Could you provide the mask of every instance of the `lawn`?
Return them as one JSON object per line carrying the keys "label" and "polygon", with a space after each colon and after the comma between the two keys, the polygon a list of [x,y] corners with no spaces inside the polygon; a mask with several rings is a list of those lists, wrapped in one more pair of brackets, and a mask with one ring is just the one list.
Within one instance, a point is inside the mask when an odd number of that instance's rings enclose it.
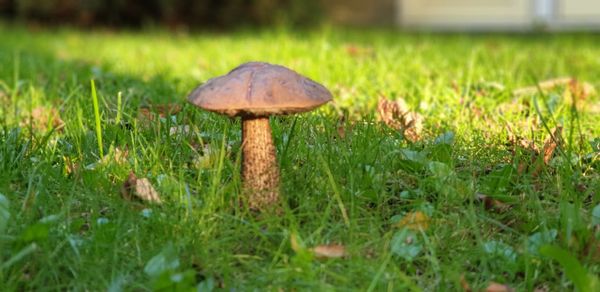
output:
{"label": "lawn", "polygon": [[[85,31],[0,25],[0,290],[96,290],[221,289],[232,291],[263,290],[318,290],[401,291],[411,290],[478,291],[496,283],[521,291],[593,290],[600,270],[600,99],[594,89],[600,89],[600,34],[449,34],[411,33],[389,30],[355,30],[325,27],[303,32],[285,29],[195,33],[158,31]],[[282,64],[327,86],[335,100],[312,113],[270,119],[281,168],[283,213],[258,215],[234,203],[240,194],[240,121],[200,110],[185,101],[192,88],[252,59]],[[423,117],[417,138],[385,124],[377,111],[379,99],[404,100],[409,110]],[[163,204],[140,201],[123,195],[123,186],[130,172],[147,179],[159,194]],[[314,247],[344,248],[345,257],[319,258]],[[575,78],[567,84],[555,78]],[[98,103],[98,115],[94,109],[94,94]]]}

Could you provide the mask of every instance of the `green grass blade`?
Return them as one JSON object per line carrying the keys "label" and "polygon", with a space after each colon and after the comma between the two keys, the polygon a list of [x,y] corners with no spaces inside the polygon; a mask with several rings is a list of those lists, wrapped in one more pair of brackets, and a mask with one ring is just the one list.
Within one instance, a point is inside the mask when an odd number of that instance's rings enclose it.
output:
{"label": "green grass blade", "polygon": [[122,92],[120,91],[118,92],[117,101],[117,114],[115,120],[115,124],[119,125],[122,117]]}
{"label": "green grass blade", "polygon": [[28,255],[36,251],[38,247],[36,243],[31,243],[31,244],[22,249],[16,254],[9,259],[0,266],[0,270],[3,270],[10,267],[11,266],[15,263],[26,257]]}
{"label": "green grass blade", "polygon": [[105,155],[103,155],[103,150],[101,122],[99,108],[99,106],[95,84],[94,80],[92,78],[91,83],[91,89],[93,104],[94,111],[95,125],[96,135],[98,143],[98,148],[99,154],[101,158]]}
{"label": "green grass blade", "polygon": [[347,214],[347,212],[336,183],[330,168],[329,166],[322,156],[319,154],[318,156],[328,177],[328,180],[333,190],[334,194],[334,196],[338,204],[338,206],[341,212],[345,224],[348,228],[350,225],[349,218]]}

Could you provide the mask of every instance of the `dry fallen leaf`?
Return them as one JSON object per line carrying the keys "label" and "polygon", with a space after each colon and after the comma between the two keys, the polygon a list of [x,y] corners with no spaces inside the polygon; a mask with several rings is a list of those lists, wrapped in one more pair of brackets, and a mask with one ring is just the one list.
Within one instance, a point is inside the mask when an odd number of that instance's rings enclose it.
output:
{"label": "dry fallen leaf", "polygon": [[177,104],[154,104],[156,105],[143,106],[138,109],[138,120],[142,126],[149,126],[159,118],[165,118],[169,116],[175,115],[181,111],[181,105]]}
{"label": "dry fallen leaf", "polygon": [[320,245],[313,248],[312,250],[316,258],[339,258],[344,257],[347,255],[345,247],[342,245],[335,244],[331,244],[329,245]]}
{"label": "dry fallen leaf", "polygon": [[570,77],[563,77],[559,78],[551,79],[539,82],[537,86],[529,86],[516,89],[513,91],[513,95],[518,97],[519,96],[535,94],[540,90],[544,91],[553,89],[560,86],[566,86],[566,93],[577,100],[584,100],[591,96],[596,94],[595,87],[591,83],[578,81],[576,78]]}
{"label": "dry fallen leaf", "polygon": [[371,47],[367,47],[361,46],[354,44],[349,44],[345,46],[346,53],[351,56],[354,57],[373,57],[375,56],[375,52],[373,48]]}
{"label": "dry fallen leaf", "polygon": [[401,220],[393,225],[400,228],[407,228],[415,231],[424,230],[428,229],[430,219],[423,212],[419,211],[410,212],[404,216]]}
{"label": "dry fallen leaf", "polygon": [[177,104],[174,103],[170,104],[155,104],[150,107],[162,118],[172,115],[176,115],[180,112],[182,108],[180,104]]}
{"label": "dry fallen leaf", "polygon": [[529,153],[531,159],[527,160],[522,160],[518,161],[517,173],[520,175],[526,172],[529,168],[529,166],[534,165],[541,152],[539,148],[532,140],[526,139],[516,135],[510,126],[511,125],[506,125],[507,133],[507,145],[512,147],[511,151],[514,159],[521,156],[516,155],[519,152],[524,153]]}
{"label": "dry fallen leaf", "polygon": [[460,277],[460,283],[462,288],[464,292],[472,292],[472,289],[466,280],[464,275],[463,273]]}
{"label": "dry fallen leaf", "polygon": [[539,89],[544,90],[549,90],[554,88],[558,86],[562,86],[567,85],[572,82],[573,78],[571,77],[560,77],[539,82],[537,86],[529,86],[516,89],[513,91],[513,95],[518,96],[533,94],[537,93]]}
{"label": "dry fallen leaf", "polygon": [[136,189],[135,194],[140,198],[143,200],[158,203],[162,203],[162,202],[158,194],[151,184],[147,178],[141,178],[143,179],[138,179],[136,180],[135,191]]}
{"label": "dry fallen leaf", "polygon": [[378,102],[377,110],[378,114],[378,120],[382,121],[388,126],[402,132],[407,139],[413,142],[420,140],[420,136],[422,129],[423,116],[415,112],[411,112],[403,99],[399,99],[392,101],[382,98]]}
{"label": "dry fallen leaf", "polygon": [[129,175],[122,187],[121,192],[124,198],[128,200],[138,199],[143,201],[161,204],[162,202],[158,194],[151,184],[147,178],[138,179],[132,171]]}
{"label": "dry fallen leaf", "polygon": [[348,121],[348,117],[349,113],[345,112],[344,112],[340,114],[337,124],[337,131],[338,135],[341,139],[345,139],[346,135],[352,131],[354,127],[354,122]]}
{"label": "dry fallen leaf", "polygon": [[30,118],[27,122],[30,122],[32,127],[33,128],[39,131],[44,131],[49,128],[53,128],[57,131],[61,131],[65,124],[60,117],[58,112],[55,108],[51,108],[40,106],[32,110]]}
{"label": "dry fallen leaf", "polygon": [[[554,154],[556,148],[561,142],[562,125],[561,127],[560,125],[551,130],[551,134],[545,139],[542,151],[538,151],[537,156],[542,155],[544,165],[548,165]],[[537,164],[535,168],[532,173],[533,176],[537,176],[542,169],[542,164]],[[534,161],[535,161],[537,157],[534,157]]]}
{"label": "dry fallen leaf", "polygon": [[307,250],[314,254],[315,258],[321,259],[330,258],[338,258],[345,257],[347,254],[344,246],[337,244],[323,245],[319,245],[313,248],[307,249],[304,246],[299,240],[297,235],[294,231],[290,236],[290,243],[291,247],[295,252],[299,252],[303,250]]}
{"label": "dry fallen leaf", "polygon": [[562,131],[562,126],[558,125],[560,126],[555,127],[551,132],[551,135],[545,140],[543,150],[543,160],[545,164],[548,164],[552,157],[556,148],[559,144]]}
{"label": "dry fallen leaf", "polygon": [[[509,124],[506,124],[507,136],[508,144],[512,146],[518,147],[524,149],[526,149],[535,153],[539,153],[540,150],[534,142],[528,139],[526,139],[517,135]],[[531,129],[534,130],[536,129]]]}
{"label": "dry fallen leaf", "polygon": [[567,92],[572,98],[567,98],[568,101],[572,101],[573,98],[577,101],[581,101],[585,100],[589,97],[596,94],[596,91],[593,85],[587,82],[580,82],[576,79],[572,79],[568,85]]}
{"label": "dry fallen leaf", "polygon": [[515,290],[507,285],[496,283],[494,282],[490,282],[488,286],[485,290],[487,292],[514,292]]}
{"label": "dry fallen leaf", "polygon": [[[595,236],[591,236],[588,240],[583,250],[583,254],[586,258],[590,259],[594,262],[596,263],[600,263],[600,239],[596,239],[596,237]],[[598,226],[596,229],[598,233]]]}
{"label": "dry fallen leaf", "polygon": [[156,119],[155,115],[151,112],[149,108],[148,108],[143,107],[138,109],[138,117],[137,115],[138,124],[142,126],[147,127],[151,126]]}
{"label": "dry fallen leaf", "polygon": [[303,248],[299,243],[297,237],[297,235],[294,231],[290,236],[290,243],[292,250],[296,251],[294,252],[298,252]]}
{"label": "dry fallen leaf", "polygon": [[71,160],[71,158],[67,156],[63,156],[64,169],[63,170],[65,175],[69,175],[75,173],[79,170],[80,166],[78,163],[74,163],[72,158]]}
{"label": "dry fallen leaf", "polygon": [[498,200],[483,194],[477,194],[477,200],[483,202],[485,210],[491,211],[495,211],[501,213],[507,211],[511,206]]}
{"label": "dry fallen leaf", "polygon": [[111,149],[109,151],[100,161],[101,164],[108,164],[112,162],[116,163],[117,164],[123,164],[127,162],[128,157],[129,153],[129,149],[127,148],[126,147],[123,151],[122,149],[118,147],[114,148],[113,149],[111,145]]}
{"label": "dry fallen leaf", "polygon": [[345,139],[346,135],[346,130],[344,126],[342,125],[338,125],[337,130],[338,135],[341,139]]}

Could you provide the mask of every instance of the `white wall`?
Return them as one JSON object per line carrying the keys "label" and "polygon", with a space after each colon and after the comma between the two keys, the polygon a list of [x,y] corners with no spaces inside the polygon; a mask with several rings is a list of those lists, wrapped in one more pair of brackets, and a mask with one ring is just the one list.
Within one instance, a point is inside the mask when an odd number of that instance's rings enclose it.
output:
{"label": "white wall", "polygon": [[544,24],[551,28],[592,27],[600,29],[600,0],[396,0],[397,18],[397,23],[402,26],[409,27],[438,28],[445,29],[467,29],[471,30],[484,29],[529,29],[535,25]]}
{"label": "white wall", "polygon": [[554,26],[572,27],[589,27],[591,26],[600,27],[600,0],[554,0],[558,2],[556,6],[557,11]]}
{"label": "white wall", "polygon": [[446,27],[465,28],[474,28],[483,27],[487,28],[500,27],[509,27],[514,28],[527,26],[530,22],[533,14],[531,0],[399,0],[397,6],[399,19],[399,23],[404,26]]}

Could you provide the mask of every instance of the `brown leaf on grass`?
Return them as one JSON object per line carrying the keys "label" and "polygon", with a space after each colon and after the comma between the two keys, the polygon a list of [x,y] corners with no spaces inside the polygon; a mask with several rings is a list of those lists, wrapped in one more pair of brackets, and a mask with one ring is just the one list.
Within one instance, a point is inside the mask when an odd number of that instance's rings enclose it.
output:
{"label": "brown leaf on grass", "polygon": [[521,152],[529,153],[531,158],[529,161],[525,160],[518,161],[517,172],[519,175],[525,173],[529,168],[529,166],[534,165],[537,159],[540,154],[540,149],[532,140],[526,139],[515,134],[510,125],[506,125],[507,135],[507,146],[512,147],[511,151],[514,159],[518,157],[516,153]]}
{"label": "brown leaf on grass", "polygon": [[507,285],[501,284],[494,282],[490,282],[488,286],[485,290],[487,292],[514,292],[515,290]]}
{"label": "brown leaf on grass", "polygon": [[332,244],[328,245],[320,245],[313,248],[312,249],[313,252],[316,258],[324,259],[325,258],[341,258],[346,256],[347,254],[345,247],[343,245],[335,244]]}
{"label": "brown leaf on grass", "polygon": [[460,279],[460,283],[462,288],[464,292],[472,292],[472,289],[466,280],[464,274],[461,274]]}
{"label": "brown leaf on grass", "polygon": [[405,137],[410,141],[415,142],[421,139],[420,135],[422,130],[423,117],[419,114],[415,112],[411,112],[403,99],[398,99],[394,101],[387,100],[386,98],[381,98],[378,103],[377,109],[378,115],[378,120],[383,122],[389,127],[402,132]]}
{"label": "brown leaf on grass", "polygon": [[353,130],[354,126],[354,122],[349,122],[347,117],[349,113],[345,112],[344,112],[340,114],[337,124],[337,133],[338,135],[341,139],[345,139],[346,135]]}
{"label": "brown leaf on grass", "polygon": [[135,186],[137,179],[137,178],[133,172],[130,172],[127,179],[125,180],[121,189],[121,193],[123,197],[127,200],[131,201],[133,198],[133,194],[135,191]]}
{"label": "brown leaf on grass", "polygon": [[303,248],[302,246],[299,242],[297,236],[297,235],[294,231],[290,236],[290,243],[292,250],[296,251],[294,252],[298,252]]}
{"label": "brown leaf on grass", "polygon": [[535,143],[532,140],[526,139],[517,135],[509,124],[506,124],[507,135],[508,145],[514,146],[531,151],[534,153],[539,153],[539,149]]}
{"label": "brown leaf on grass", "polygon": [[323,245],[319,245],[315,247],[309,249],[305,248],[304,244],[299,241],[297,234],[294,231],[290,236],[290,243],[292,250],[296,252],[300,252],[303,250],[307,250],[313,254],[317,259],[335,258],[339,258],[347,256],[346,248],[342,245],[337,244]]}
{"label": "brown leaf on grass", "polygon": [[127,148],[126,147],[123,151],[122,149],[118,147],[114,148],[113,149],[111,145],[111,148],[107,154],[101,159],[100,158],[100,163],[105,165],[110,163],[113,162],[117,164],[123,164],[127,162],[128,157],[129,153],[129,149]]}
{"label": "brown leaf on grass", "polygon": [[115,148],[113,156],[114,161],[119,164],[123,164],[127,161],[129,153],[129,150],[130,149],[126,148],[123,150],[121,150],[121,148],[116,147],[118,148]]}
{"label": "brown leaf on grass", "polygon": [[129,175],[125,181],[121,189],[121,193],[124,198],[130,201],[136,199],[146,202],[161,204],[162,202],[158,194],[151,184],[147,178],[138,179],[132,171]]}
{"label": "brown leaf on grass", "polygon": [[156,104],[152,105],[141,106],[138,110],[138,121],[144,126],[148,126],[160,118],[165,118],[170,116],[175,115],[181,111],[182,107],[178,104]]}
{"label": "brown leaf on grass", "polygon": [[516,89],[512,92],[514,96],[519,96],[533,94],[537,93],[539,89],[544,90],[549,90],[559,86],[567,85],[572,82],[573,78],[571,77],[561,77],[557,78],[545,80],[538,83],[537,86],[529,86]]}
{"label": "brown leaf on grass", "polygon": [[414,212],[410,212],[403,217],[400,221],[394,224],[395,227],[401,228],[405,228],[410,229],[415,231],[424,230],[428,230],[430,218],[427,215],[420,211],[416,211]]}
{"label": "brown leaf on grass", "polygon": [[516,89],[513,91],[513,95],[518,97],[519,96],[535,94],[540,90],[544,91],[551,90],[560,86],[565,86],[568,91],[575,99],[580,100],[584,100],[588,97],[597,93],[593,85],[587,82],[579,82],[576,78],[570,77],[562,77],[547,80],[539,82],[537,86],[529,86]]}
{"label": "brown leaf on grass", "polygon": [[336,128],[339,137],[342,139],[345,139],[346,135],[346,127],[345,127],[342,125],[338,125],[337,130]]}
{"label": "brown leaf on grass", "polygon": [[[535,167],[532,173],[533,176],[537,176],[541,171],[543,165],[548,165],[554,154],[557,147],[561,142],[562,126],[559,125],[551,130],[551,134],[545,139],[542,151],[538,152],[538,156],[542,154],[543,164],[538,163]],[[534,161],[538,158],[534,157]]]}
{"label": "brown leaf on grass", "polygon": [[151,108],[144,107],[140,107],[138,110],[138,118],[137,116],[138,122],[139,120],[141,124],[145,125],[150,123],[156,119],[155,116],[150,109]]}
{"label": "brown leaf on grass", "polygon": [[180,104],[172,103],[170,104],[154,104],[149,107],[162,118],[169,116],[178,114],[181,110],[182,108]]}
{"label": "brown leaf on grass", "polygon": [[[596,239],[595,235],[590,237],[586,243],[582,253],[587,258],[592,260],[592,262],[599,263],[600,263],[600,239]],[[600,229],[597,225],[596,227],[596,231],[597,233]]]}
{"label": "brown leaf on grass", "polygon": [[78,163],[73,162],[73,161],[70,157],[66,156],[63,156],[63,159],[64,167],[63,171],[65,175],[69,175],[75,173],[79,170],[80,166]]}
{"label": "brown leaf on grass", "polygon": [[556,127],[551,131],[551,135],[545,140],[543,150],[543,160],[545,164],[549,163],[553,155],[556,148],[559,144],[562,131],[562,126],[561,127],[560,125]]}
{"label": "brown leaf on grass", "polygon": [[60,117],[59,112],[54,108],[40,106],[33,109],[31,113],[30,119],[26,122],[31,123],[32,128],[39,131],[44,131],[50,128],[53,128],[57,131],[61,131],[64,126],[64,123]]}
{"label": "brown leaf on grass", "polygon": [[375,56],[375,52],[373,48],[371,47],[366,47],[354,44],[349,44],[345,46],[345,50],[347,54],[353,57],[373,57]]}
{"label": "brown leaf on grass", "polygon": [[595,87],[591,84],[587,82],[580,82],[576,79],[572,79],[570,83],[568,85],[568,92],[575,100],[579,100],[580,101],[585,100],[589,97],[595,95],[596,93]]}
{"label": "brown leaf on grass", "polygon": [[505,203],[493,198],[483,194],[477,194],[477,200],[483,203],[484,205],[485,210],[491,211],[495,211],[501,213],[506,211],[511,208],[511,206]]}

